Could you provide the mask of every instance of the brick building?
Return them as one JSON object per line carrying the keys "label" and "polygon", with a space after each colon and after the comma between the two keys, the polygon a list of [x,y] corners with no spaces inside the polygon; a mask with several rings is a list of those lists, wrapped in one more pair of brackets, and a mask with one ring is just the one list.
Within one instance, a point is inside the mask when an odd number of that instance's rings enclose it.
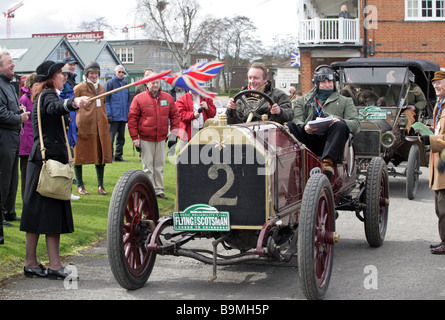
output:
{"label": "brick building", "polygon": [[[445,32],[445,0],[428,1],[418,0],[333,0],[305,0],[300,2],[299,13],[300,26],[299,30],[301,65],[301,84],[303,93],[309,91],[312,86],[311,80],[313,72],[318,65],[345,60],[354,57],[385,58],[416,58],[430,60],[435,62],[445,69],[445,44],[443,40]],[[343,19],[338,17],[341,7],[344,3],[348,8],[350,19]]]}

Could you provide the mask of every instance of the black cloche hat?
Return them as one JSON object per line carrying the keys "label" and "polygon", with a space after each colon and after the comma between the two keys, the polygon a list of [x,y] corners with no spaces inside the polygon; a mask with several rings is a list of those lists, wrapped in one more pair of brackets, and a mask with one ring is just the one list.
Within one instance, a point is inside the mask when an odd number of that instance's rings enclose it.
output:
{"label": "black cloche hat", "polygon": [[49,79],[59,70],[63,68],[65,64],[63,63],[57,63],[53,61],[49,60],[44,62],[38,66],[36,71],[37,75],[35,78],[36,83],[37,82],[41,82]]}

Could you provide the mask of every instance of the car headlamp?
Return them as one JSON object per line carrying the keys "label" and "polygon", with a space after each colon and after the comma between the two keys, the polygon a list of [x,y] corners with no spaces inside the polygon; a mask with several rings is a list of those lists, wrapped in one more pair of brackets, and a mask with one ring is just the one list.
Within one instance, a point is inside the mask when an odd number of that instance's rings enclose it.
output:
{"label": "car headlamp", "polygon": [[387,132],[381,135],[381,144],[386,148],[391,148],[394,144],[396,139],[394,134],[390,131]]}

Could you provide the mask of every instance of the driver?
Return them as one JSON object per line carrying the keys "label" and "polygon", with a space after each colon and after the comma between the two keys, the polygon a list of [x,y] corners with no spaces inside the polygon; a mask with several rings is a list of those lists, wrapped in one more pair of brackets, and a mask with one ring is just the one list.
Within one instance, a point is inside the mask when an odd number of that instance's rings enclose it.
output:
{"label": "driver", "polygon": [[[265,114],[269,115],[269,120],[283,124],[285,122],[292,120],[293,114],[291,107],[291,103],[287,94],[280,90],[272,87],[272,83],[268,78],[268,74],[266,66],[262,63],[253,63],[249,69],[247,76],[248,76],[248,87],[242,90],[255,90],[263,92],[269,95],[274,104],[271,107],[266,104],[260,107],[256,112],[260,117],[254,117],[251,121],[261,121],[261,115]],[[237,104],[232,97],[228,103],[226,112],[228,124],[242,123],[245,121],[239,118],[236,112]]]}
{"label": "driver", "polygon": [[[314,88],[304,96],[293,101],[294,113],[293,121],[287,124],[291,133],[301,142],[303,143],[318,156],[322,159],[324,172],[331,181],[334,174],[334,163],[342,162],[343,151],[350,134],[356,135],[360,130],[361,126],[352,98],[342,96],[336,89],[335,84],[336,76],[331,68],[326,65],[321,65],[315,71],[313,78]],[[317,127],[309,125],[308,122],[320,118],[324,118],[332,115],[333,121],[324,133],[319,132]]]}
{"label": "driver", "polygon": [[[426,98],[422,90],[418,85],[414,83],[414,74],[409,70],[409,80],[408,95],[405,87],[402,95],[402,99],[404,99],[404,105],[406,108],[403,112],[407,117],[408,123],[406,128],[409,135],[411,127],[416,121],[417,113],[424,109],[425,109],[427,103]],[[391,85],[386,94],[386,105],[388,106],[395,107],[399,105],[401,85]],[[394,79],[394,72],[392,76]],[[386,79],[390,81],[390,78]]]}

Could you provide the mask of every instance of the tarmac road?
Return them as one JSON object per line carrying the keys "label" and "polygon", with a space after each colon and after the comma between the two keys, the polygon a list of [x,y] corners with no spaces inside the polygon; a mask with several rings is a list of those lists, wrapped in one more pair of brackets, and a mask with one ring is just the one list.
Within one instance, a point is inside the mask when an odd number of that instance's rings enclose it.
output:
{"label": "tarmac road", "polygon": [[[385,300],[389,299],[430,300],[445,300],[445,256],[432,255],[429,251],[429,244],[438,241],[437,220],[434,211],[433,193],[428,187],[427,168],[421,168],[423,172],[416,198],[410,201],[405,198],[405,178],[390,178],[390,208],[388,228],[384,245],[379,248],[370,248],[366,241],[362,224],[351,212],[340,212],[340,216],[337,220],[337,232],[341,235],[340,243],[335,247],[334,266],[329,288],[325,300]],[[69,258],[77,270],[81,280],[74,283],[44,279],[30,279],[20,276],[8,280],[0,290],[0,300],[30,299],[35,300],[57,299],[70,300],[107,300],[111,299],[126,300],[225,300],[236,301],[251,300],[263,303],[267,300],[287,300],[304,299],[299,282],[296,261],[282,265],[251,263],[239,265],[218,267],[218,278],[210,284],[208,280],[212,275],[212,266],[187,258],[158,255],[151,277],[143,288],[132,292],[122,289],[115,281],[109,267],[105,241],[96,246],[83,251],[79,256]],[[200,240],[190,242],[191,245],[203,245]]]}

